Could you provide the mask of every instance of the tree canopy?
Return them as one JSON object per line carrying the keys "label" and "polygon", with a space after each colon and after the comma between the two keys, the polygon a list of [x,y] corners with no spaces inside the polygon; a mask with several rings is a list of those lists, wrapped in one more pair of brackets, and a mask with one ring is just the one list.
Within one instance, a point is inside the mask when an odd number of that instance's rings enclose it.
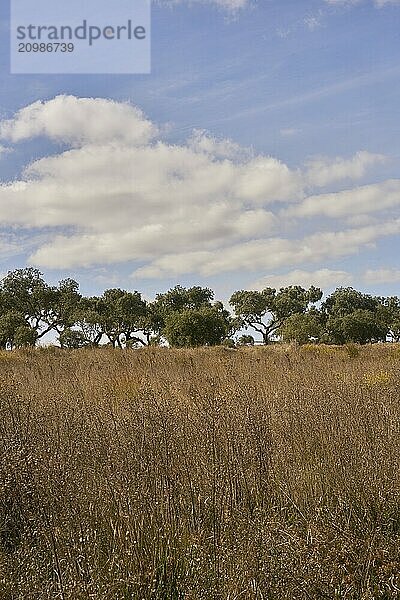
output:
{"label": "tree canopy", "polygon": [[338,288],[322,303],[321,310],[326,320],[326,339],[335,344],[343,344],[347,342],[354,342],[362,344],[370,342],[385,341],[389,332],[389,328],[382,311],[383,298],[368,295],[349,287],[347,288]]}
{"label": "tree canopy", "polygon": [[282,288],[278,291],[272,288],[266,288],[261,291],[248,291],[244,290],[236,292],[230,297],[230,303],[234,310],[242,326],[252,328],[262,336],[264,344],[268,344],[271,340],[272,336],[276,335],[287,319],[293,315],[305,313],[310,304],[317,302],[322,298],[322,291],[318,288],[311,286],[308,291],[300,286],[291,286]]}
{"label": "tree canopy", "polygon": [[221,344],[226,337],[229,327],[229,318],[225,311],[216,306],[204,305],[198,308],[188,308],[170,313],[167,317],[163,334],[171,346],[180,347],[213,346]]}
{"label": "tree canopy", "polygon": [[223,345],[252,345],[256,341],[251,333],[259,336],[264,344],[280,340],[287,341],[341,344],[352,342],[363,344],[386,341],[400,341],[400,300],[397,296],[383,297],[373,296],[348,287],[339,287],[321,302],[323,292],[317,287],[288,286],[279,289],[267,288],[260,291],[242,290],[234,292],[229,301],[233,311],[232,315],[220,301],[214,301],[214,292],[208,287],[195,286],[187,288],[177,285],[165,292],[157,294],[153,302],[145,300],[139,291],[116,288],[107,289],[99,296],[84,297],[80,292],[78,283],[72,279],[63,279],[56,285],[48,284],[39,270],[30,267],[9,272],[0,282],[0,347],[7,349],[37,345],[48,333],[64,348],[96,347],[105,343],[118,348],[165,343],[176,347]]}

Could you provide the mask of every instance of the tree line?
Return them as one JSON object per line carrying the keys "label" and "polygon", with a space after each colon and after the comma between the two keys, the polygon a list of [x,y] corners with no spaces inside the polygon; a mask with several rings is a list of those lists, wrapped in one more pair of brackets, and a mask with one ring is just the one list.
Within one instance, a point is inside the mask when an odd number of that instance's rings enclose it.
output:
{"label": "tree line", "polygon": [[278,340],[287,341],[339,344],[351,342],[362,344],[389,341],[400,342],[400,300],[397,296],[383,297],[366,294],[349,287],[339,287],[322,302],[323,292],[316,287],[287,286],[278,290],[268,287],[261,291],[237,290],[228,301],[233,310],[229,310],[220,302],[214,300],[214,292],[208,288],[197,286],[186,288],[178,285],[164,293],[157,294],[153,302],[146,301],[139,292],[120,289],[106,289],[101,296],[84,297],[80,292],[78,282],[72,279],[64,279],[54,286],[47,283],[39,270],[30,267],[11,271],[0,281],[0,348],[7,349],[35,346],[50,332],[62,348],[96,347],[105,344],[120,348],[167,344],[176,347],[210,346],[224,344],[228,346],[254,344],[254,334],[265,344]]}

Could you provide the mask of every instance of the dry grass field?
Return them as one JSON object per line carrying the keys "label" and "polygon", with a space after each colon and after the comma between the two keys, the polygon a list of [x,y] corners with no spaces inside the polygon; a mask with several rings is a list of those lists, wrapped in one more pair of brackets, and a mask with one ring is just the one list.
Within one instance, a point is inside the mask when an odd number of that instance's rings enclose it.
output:
{"label": "dry grass field", "polygon": [[362,348],[292,347],[273,346],[266,348],[175,350],[162,349],[61,351],[56,348],[0,354],[0,600],[181,600],[385,599],[400,598],[400,348],[394,344]]}

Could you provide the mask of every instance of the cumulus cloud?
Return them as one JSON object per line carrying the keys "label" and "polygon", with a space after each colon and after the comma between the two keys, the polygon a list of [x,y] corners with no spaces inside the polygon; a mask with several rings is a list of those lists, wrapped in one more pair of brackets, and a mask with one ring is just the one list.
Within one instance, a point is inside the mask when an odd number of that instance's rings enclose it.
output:
{"label": "cumulus cloud", "polygon": [[368,171],[372,167],[384,163],[387,159],[384,155],[371,153],[364,151],[360,151],[349,159],[338,157],[334,159],[330,159],[325,157],[315,158],[307,163],[308,166],[307,177],[311,185],[322,187],[332,183],[347,180],[357,180],[362,178]]}
{"label": "cumulus cloud", "polygon": [[[300,175],[275,158],[252,154],[230,141],[220,141],[197,131],[185,145],[169,145],[160,141],[151,142],[149,134],[157,129],[134,107],[105,100],[76,98],[62,96],[48,102],[35,103],[18,112],[14,118],[0,124],[1,135],[14,141],[42,135],[70,144],[72,148],[58,154],[37,160],[26,168],[21,179],[0,186],[0,220],[3,224],[56,229],[52,242],[40,248],[31,259],[41,266],[65,267],[131,260],[141,260],[174,250],[215,248],[222,244],[269,234],[275,228],[276,218],[268,205],[302,197],[302,180]],[[70,235],[57,232],[57,228],[72,228]]]}
{"label": "cumulus cloud", "polygon": [[[146,118],[141,110],[129,104],[100,99],[60,96],[45,102],[36,102],[20,110],[13,118],[0,123],[0,137],[15,143],[41,136],[66,144],[67,149],[35,161],[26,167],[19,180],[0,184],[0,225],[37,232],[38,242],[29,260],[40,267],[59,268],[114,264],[125,262],[136,263],[135,276],[160,277],[194,272],[210,275],[238,269],[272,269],[353,254],[382,236],[398,233],[398,222],[362,224],[336,231],[311,233],[297,239],[285,239],[284,234],[300,219],[311,215],[344,216],[371,211],[377,206],[396,206],[400,197],[400,183],[396,181],[348,190],[349,198],[330,194],[306,197],[307,190],[345,179],[356,180],[383,160],[381,156],[362,152],[347,160],[338,159],[307,163],[304,169],[291,168],[278,159],[242,147],[231,140],[218,139],[204,131],[195,131],[185,144],[173,145],[161,140],[158,127]],[[351,211],[346,207],[355,202]]]}
{"label": "cumulus cloud", "polygon": [[198,272],[205,276],[215,275],[224,272],[239,270],[247,271],[278,268],[290,265],[300,265],[304,263],[316,263],[358,253],[362,248],[374,246],[375,242],[382,237],[394,235],[400,233],[400,218],[372,227],[365,227],[340,231],[319,232],[302,238],[292,240],[274,237],[267,239],[259,239],[226,247],[217,253],[208,251],[198,252],[177,253],[172,255],[166,255],[137,270],[132,274],[136,277],[149,278],[160,278],[181,275],[193,272]]}
{"label": "cumulus cloud", "polygon": [[[270,233],[276,219],[266,205],[299,195],[297,176],[277,160],[266,157],[259,157],[238,164],[225,160],[219,160],[202,153],[195,152],[186,146],[173,146],[160,143],[145,147],[134,147],[111,144],[98,146],[91,144],[36,161],[26,169],[22,180],[0,186],[0,220],[10,225],[17,224],[26,227],[73,227],[81,231],[74,234],[61,256],[45,258],[44,250],[38,255],[46,266],[53,262],[76,265],[76,261],[90,263],[106,260],[139,259],[153,253],[188,247],[206,247],[224,241]],[[100,234],[106,256],[93,246],[94,241]],[[81,255],[84,243],[93,244],[91,249]],[[79,248],[76,258],[71,246]]]}
{"label": "cumulus cloud", "polygon": [[354,188],[335,193],[322,194],[311,196],[307,198],[297,206],[288,209],[286,213],[292,216],[310,217],[320,215],[333,218],[345,217],[354,215],[358,218],[362,215],[400,206],[400,180],[389,180],[381,183],[367,185]]}
{"label": "cumulus cloud", "polygon": [[253,153],[251,149],[245,148],[231,140],[225,139],[219,139],[210,135],[207,131],[195,129],[191,137],[188,141],[189,147],[196,152],[203,153],[216,158],[228,159],[240,161],[244,159],[253,157]]}
{"label": "cumulus cloud", "polygon": [[277,275],[268,275],[256,281],[248,287],[252,289],[262,290],[267,287],[278,288],[296,285],[300,285],[307,288],[313,285],[321,288],[324,290],[344,285],[351,285],[353,278],[351,274],[345,271],[335,270],[325,268],[313,271],[295,270],[289,272],[285,274]]}
{"label": "cumulus cloud", "polygon": [[45,136],[53,140],[72,144],[78,146],[88,142],[97,143],[117,142],[139,145],[148,143],[157,133],[156,129],[153,124],[144,117],[142,111],[135,107],[125,103],[120,103],[100,98],[79,98],[72,96],[61,95],[47,102],[38,101],[20,110],[12,119],[1,122],[0,127],[0,138],[16,142],[39,136]]}
{"label": "cumulus cloud", "polygon": [[381,284],[400,283],[400,269],[394,269],[382,268],[375,270],[367,270],[363,275],[363,279],[366,283],[371,284]]}

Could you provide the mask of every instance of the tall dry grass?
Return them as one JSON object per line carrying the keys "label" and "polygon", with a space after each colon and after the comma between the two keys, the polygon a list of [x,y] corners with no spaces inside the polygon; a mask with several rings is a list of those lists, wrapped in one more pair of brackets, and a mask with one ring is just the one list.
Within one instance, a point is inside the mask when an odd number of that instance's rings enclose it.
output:
{"label": "tall dry grass", "polygon": [[353,347],[335,349],[326,347],[186,350],[148,349],[137,351],[89,350],[78,351],[40,350],[0,354],[0,600],[81,600],[324,599],[391,599],[400,597],[400,454],[400,347],[390,345],[360,349]]}

